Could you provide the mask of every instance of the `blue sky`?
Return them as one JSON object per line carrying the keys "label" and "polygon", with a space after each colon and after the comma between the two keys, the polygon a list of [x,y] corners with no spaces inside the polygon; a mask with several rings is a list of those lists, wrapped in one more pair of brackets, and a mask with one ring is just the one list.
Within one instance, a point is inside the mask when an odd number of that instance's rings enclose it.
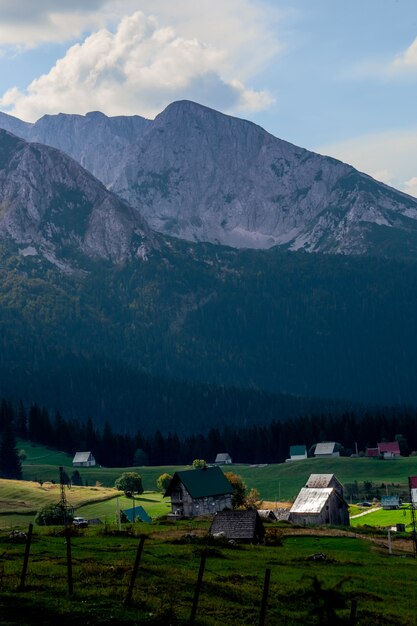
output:
{"label": "blue sky", "polygon": [[62,112],[85,113],[90,110],[101,110],[110,115],[137,114],[152,118],[172,101],[187,98],[228,113],[254,121],[275,135],[304,147],[339,158],[398,188],[417,195],[417,1],[411,0],[211,0],[74,0],[70,3],[64,0],[0,0],[0,110],[33,122],[44,114]]}

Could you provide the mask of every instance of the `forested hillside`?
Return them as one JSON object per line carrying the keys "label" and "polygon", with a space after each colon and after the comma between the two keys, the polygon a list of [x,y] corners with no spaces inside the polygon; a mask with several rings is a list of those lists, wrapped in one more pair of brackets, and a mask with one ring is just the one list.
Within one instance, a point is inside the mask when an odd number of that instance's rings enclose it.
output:
{"label": "forested hillside", "polygon": [[[316,405],[286,398],[266,400],[262,394],[181,387],[161,382],[163,378],[302,396],[383,405],[417,403],[417,275],[415,262],[269,251],[236,251],[204,244],[172,243],[170,250],[154,251],[147,261],[116,265],[80,257],[81,272],[65,275],[42,258],[20,256],[9,246],[0,248],[0,393],[4,396],[36,401],[75,417],[108,420],[124,428],[149,428],[148,409],[153,404],[151,430],[160,421],[161,429],[203,429],[220,423],[250,420],[253,414],[258,421],[318,409]],[[161,380],[154,383],[145,373]]]}

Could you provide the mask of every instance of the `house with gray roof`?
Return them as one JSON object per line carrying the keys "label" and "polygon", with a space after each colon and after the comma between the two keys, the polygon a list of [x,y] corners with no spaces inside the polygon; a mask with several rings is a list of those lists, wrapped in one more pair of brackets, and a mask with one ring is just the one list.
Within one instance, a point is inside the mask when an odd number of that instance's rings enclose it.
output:
{"label": "house with gray roof", "polygon": [[208,534],[215,536],[223,536],[227,539],[242,542],[260,543],[264,540],[265,530],[260,517],[256,510],[227,510],[216,513]]}
{"label": "house with gray roof", "polygon": [[175,473],[164,495],[166,497],[170,495],[171,499],[172,515],[179,516],[189,517],[209,515],[228,509],[232,509],[232,499],[233,487],[227,479],[220,468],[215,466],[199,469],[180,471]]}
{"label": "house with gray roof", "polygon": [[340,452],[336,450],[336,442],[322,442],[316,444],[314,455],[316,457],[340,457]]}
{"label": "house with gray roof", "polygon": [[76,453],[73,459],[73,467],[92,467],[96,465],[96,461],[90,450],[85,452],[76,452]]}
{"label": "house with gray roof", "polygon": [[307,481],[306,486],[301,489],[295,501],[290,510],[289,519],[292,522],[304,525],[319,525],[324,524],[349,526],[349,518],[348,505],[343,496],[343,487],[334,474],[312,474]]}
{"label": "house with gray roof", "polygon": [[218,453],[215,460],[215,464],[217,465],[232,464],[232,460],[230,454],[228,453]]}

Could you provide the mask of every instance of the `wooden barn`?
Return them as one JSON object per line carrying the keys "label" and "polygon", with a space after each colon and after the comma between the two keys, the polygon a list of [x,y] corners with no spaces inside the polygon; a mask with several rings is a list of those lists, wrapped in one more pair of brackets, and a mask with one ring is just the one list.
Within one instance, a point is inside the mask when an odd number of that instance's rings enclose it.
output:
{"label": "wooden barn", "polygon": [[306,525],[319,525],[323,524],[349,526],[349,518],[348,505],[344,499],[343,494],[343,487],[336,477],[332,474],[312,474],[307,482],[306,486],[301,489],[290,511],[289,520],[294,523]]}
{"label": "wooden barn", "polygon": [[96,465],[95,459],[93,455],[90,451],[85,452],[76,452],[76,453],[73,459],[73,467],[92,467]]}
{"label": "wooden barn", "polygon": [[232,486],[219,467],[208,467],[201,469],[180,471],[175,473],[164,495],[171,496],[172,515],[178,516],[191,517],[209,515],[227,509],[232,509],[232,496],[233,490]]}
{"label": "wooden barn", "polygon": [[240,542],[257,543],[263,542],[265,534],[265,530],[260,517],[256,510],[229,510],[218,512],[215,516],[209,531],[211,535],[223,536],[228,539]]}

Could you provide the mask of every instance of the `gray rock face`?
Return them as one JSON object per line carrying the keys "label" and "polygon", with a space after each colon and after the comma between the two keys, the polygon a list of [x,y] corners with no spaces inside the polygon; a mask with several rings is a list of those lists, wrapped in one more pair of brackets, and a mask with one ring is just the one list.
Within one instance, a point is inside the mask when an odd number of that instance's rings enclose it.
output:
{"label": "gray rock face", "polygon": [[119,264],[136,255],[143,258],[143,250],[152,247],[153,239],[145,222],[137,210],[130,207],[119,198],[110,192],[96,179],[71,158],[59,151],[40,144],[28,143],[5,131],[0,130],[0,238],[9,238],[19,245],[22,255],[41,255],[62,269],[71,271],[72,260],[81,254],[91,257],[107,259]]}
{"label": "gray rock face", "polygon": [[[417,250],[417,200],[382,184],[339,161],[310,152],[274,137],[255,124],[225,115],[188,101],[172,103],[153,122],[137,117],[108,118],[98,112],[81,116],[46,116],[33,125],[15,128],[27,138],[58,147],[72,156],[130,204],[140,210],[152,228],[163,233],[193,241],[206,241],[238,247],[261,248],[282,245],[290,249],[349,254],[380,253],[396,254],[399,247]],[[13,118],[6,116],[0,123],[11,126]]]}

